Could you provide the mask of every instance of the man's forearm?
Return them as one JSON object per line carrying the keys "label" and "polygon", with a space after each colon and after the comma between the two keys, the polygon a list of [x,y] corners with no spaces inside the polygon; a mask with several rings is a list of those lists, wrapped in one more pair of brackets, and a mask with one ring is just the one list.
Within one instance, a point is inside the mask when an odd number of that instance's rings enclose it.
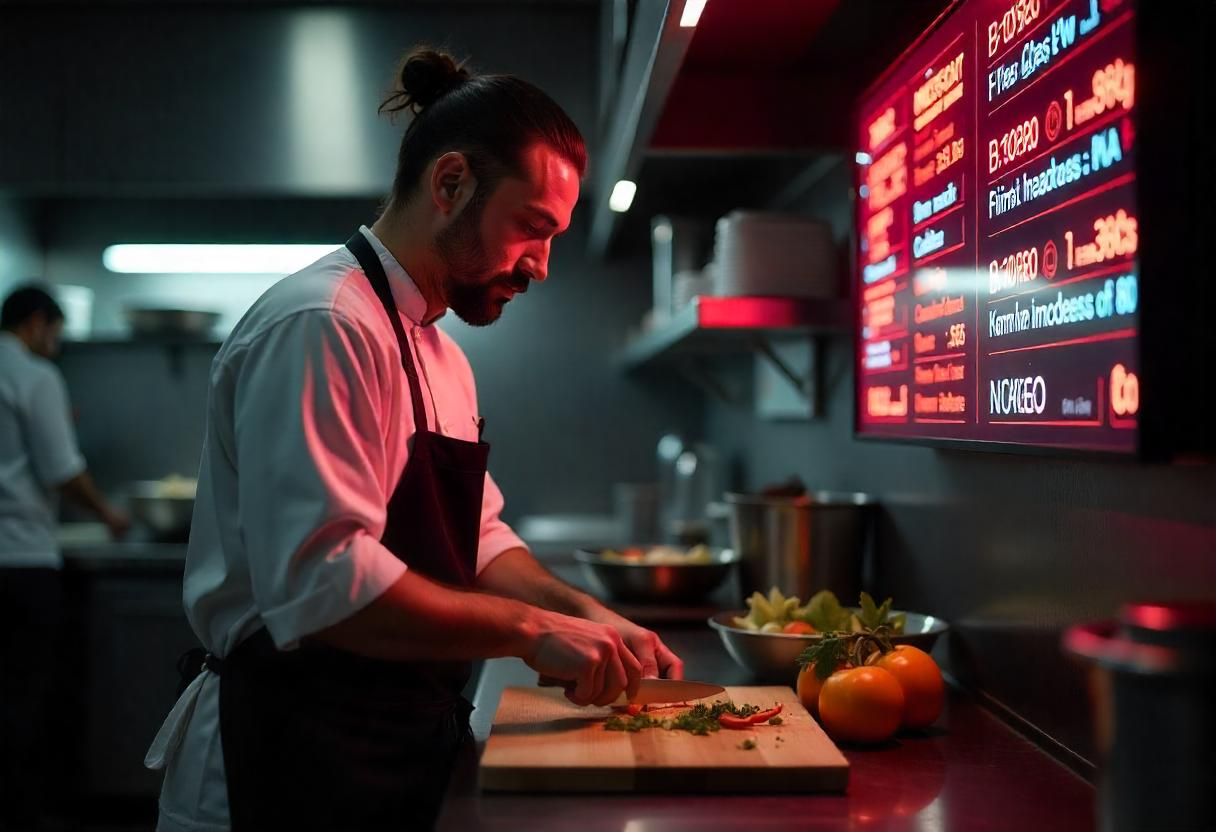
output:
{"label": "man's forearm", "polygon": [[523,656],[536,635],[538,610],[518,601],[489,594],[462,590],[433,582],[411,569],[379,597],[357,613],[309,638],[361,655],[388,660],[466,660],[507,656]]}
{"label": "man's forearm", "polygon": [[477,588],[503,597],[515,599],[535,606],[569,615],[585,618],[594,618],[602,606],[594,598],[562,581],[545,569],[530,552],[522,548],[514,548],[502,553],[483,570],[477,579]]}
{"label": "man's forearm", "polygon": [[94,484],[88,471],[86,470],[58,486],[59,491],[74,502],[92,511],[99,516],[104,517],[110,510],[109,504],[105,500]]}

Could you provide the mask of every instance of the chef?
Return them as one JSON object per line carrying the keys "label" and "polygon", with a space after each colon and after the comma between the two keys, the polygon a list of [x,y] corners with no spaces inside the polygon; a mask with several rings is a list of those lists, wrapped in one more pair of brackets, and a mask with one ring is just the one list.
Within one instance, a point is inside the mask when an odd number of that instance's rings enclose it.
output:
{"label": "chef", "polygon": [[46,764],[41,734],[45,729],[45,702],[51,690],[61,610],[61,556],[55,537],[57,500],[61,493],[96,514],[117,538],[130,526],[125,514],[111,505],[94,485],[78,446],[64,379],[50,359],[57,353],[65,314],[47,290],[33,283],[12,290],[0,308],[0,796],[0,828],[30,829],[38,823],[46,787]]}
{"label": "chef", "polygon": [[587,160],[576,125],[545,93],[515,76],[472,76],[446,55],[419,48],[402,61],[397,88],[380,110],[414,115],[402,140],[391,198],[377,222],[354,233],[345,246],[266,291],[231,333],[212,365],[206,432],[184,582],[185,610],[207,653],[148,752],[147,764],[164,770],[159,830],[276,829],[414,829],[431,827],[472,708],[461,696],[473,660],[511,655],[561,683],[574,703],[604,705],[648,676],[681,677],[682,662],[656,637],[546,573],[500,516],[504,498],[486,471],[488,454],[470,366],[456,343],[434,324],[449,309],[472,326],[490,325],[511,300],[546,278],[551,240],[568,227]]}

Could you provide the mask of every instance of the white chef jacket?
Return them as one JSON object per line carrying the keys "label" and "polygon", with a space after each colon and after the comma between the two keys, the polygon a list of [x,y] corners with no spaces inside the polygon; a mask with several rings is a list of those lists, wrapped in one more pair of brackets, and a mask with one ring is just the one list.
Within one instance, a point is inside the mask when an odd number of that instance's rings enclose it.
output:
{"label": "white chef jacket", "polygon": [[[350,250],[343,247],[270,288],[235,327],[211,365],[207,424],[184,578],[185,612],[205,649],[222,658],[263,625],[280,649],[292,649],[304,637],[347,618],[381,594],[406,571],[406,565],[379,542],[385,528],[387,503],[404,470],[416,427],[398,344],[383,307]],[[165,768],[158,831],[219,830],[228,827],[228,806],[219,727],[219,678],[205,669],[177,702],[148,753],[147,765]],[[360,227],[384,266],[402,324],[412,343],[431,430],[474,442],[478,437],[476,395],[471,367],[457,344],[436,326],[422,324],[427,304],[408,274],[368,228]],[[500,518],[503,495],[486,474],[477,560],[478,573],[500,553],[524,544]]]}
{"label": "white chef jacket", "polygon": [[55,539],[57,496],[55,488],[80,474],[87,467],[78,447],[70,411],[66,386],[59,371],[51,362],[31,352],[20,339],[10,332],[0,332],[0,567],[62,567],[62,559]]}

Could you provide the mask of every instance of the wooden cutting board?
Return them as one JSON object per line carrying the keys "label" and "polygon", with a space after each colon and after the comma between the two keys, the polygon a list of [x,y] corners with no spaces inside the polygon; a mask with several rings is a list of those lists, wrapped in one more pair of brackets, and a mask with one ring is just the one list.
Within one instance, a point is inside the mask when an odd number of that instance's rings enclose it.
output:
{"label": "wooden cutting board", "polygon": [[[484,790],[544,792],[801,792],[844,791],[848,778],[848,762],[787,686],[727,687],[726,694],[733,703],[771,707],[779,702],[783,705],[781,726],[762,725],[750,730],[723,730],[704,736],[655,728],[632,733],[604,730],[603,721],[614,713],[611,708],[580,708],[567,701],[559,688],[509,687],[504,690],[479,766],[479,784]],[[739,746],[750,737],[757,745],[749,751]]]}

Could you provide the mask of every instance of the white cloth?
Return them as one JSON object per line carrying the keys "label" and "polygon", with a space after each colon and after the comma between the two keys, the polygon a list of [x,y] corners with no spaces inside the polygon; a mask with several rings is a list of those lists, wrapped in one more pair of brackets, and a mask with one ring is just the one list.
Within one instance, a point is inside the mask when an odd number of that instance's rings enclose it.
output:
{"label": "white cloth", "polygon": [[[205,648],[221,658],[263,624],[280,650],[294,648],[302,637],[347,618],[377,597],[403,574],[407,566],[381,544],[387,505],[406,464],[415,427],[408,385],[395,336],[382,306],[350,251],[344,247],[271,287],[250,309],[222,346],[211,367],[207,425],[184,579],[184,599],[189,622]],[[160,801],[160,830],[207,830],[227,828],[228,810],[219,729],[218,678],[205,669],[173,708],[148,753],[145,764],[166,770]],[[385,269],[403,325],[414,349],[431,429],[456,438],[476,441],[478,411],[471,367],[455,342],[434,325],[421,326],[426,304],[413,281],[369,229],[361,227]],[[503,551],[525,545],[500,518],[503,496],[488,474],[484,488],[477,568],[479,572]]]}
{"label": "white cloth", "polygon": [[70,412],[67,390],[60,372],[51,362],[29,351],[21,340],[10,332],[0,332],[0,567],[62,567],[62,560],[55,538],[57,498],[56,488],[86,470],[85,461],[79,450]]}

